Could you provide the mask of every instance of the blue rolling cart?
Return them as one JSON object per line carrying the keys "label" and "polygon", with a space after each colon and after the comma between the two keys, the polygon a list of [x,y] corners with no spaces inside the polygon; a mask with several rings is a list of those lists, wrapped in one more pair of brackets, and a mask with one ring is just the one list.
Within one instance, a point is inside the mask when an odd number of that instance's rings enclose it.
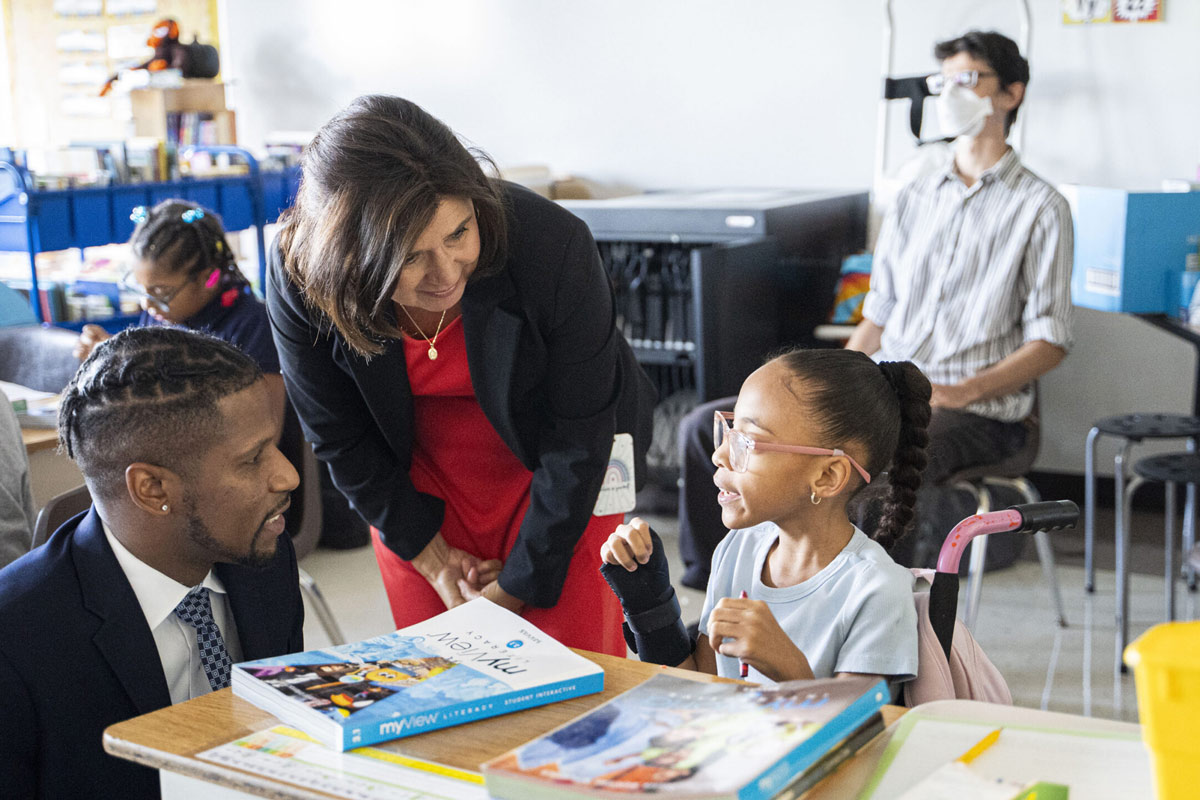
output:
{"label": "blue rolling cart", "polygon": [[[0,251],[28,252],[30,268],[30,303],[39,322],[62,322],[46,319],[40,301],[36,256],[40,252],[89,247],[128,241],[135,226],[129,215],[136,206],[151,206],[165,199],[182,198],[218,212],[227,231],[256,229],[259,266],[260,287],[265,286],[266,274],[264,226],[274,221],[293,201],[300,182],[300,167],[290,167],[281,172],[262,172],[256,158],[244,148],[228,146],[202,146],[189,150],[228,155],[244,162],[248,167],[247,175],[184,179],[154,183],[116,184],[104,187],[55,190],[35,190],[28,171],[10,163],[0,162]],[[72,287],[86,294],[108,294],[119,313],[119,292],[114,284],[81,280]],[[128,320],[112,319],[113,327],[124,327]]]}

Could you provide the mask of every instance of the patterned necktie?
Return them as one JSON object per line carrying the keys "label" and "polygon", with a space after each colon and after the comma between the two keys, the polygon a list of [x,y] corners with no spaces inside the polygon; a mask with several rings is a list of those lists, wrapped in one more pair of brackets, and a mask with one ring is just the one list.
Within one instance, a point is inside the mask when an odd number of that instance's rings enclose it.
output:
{"label": "patterned necktie", "polygon": [[212,613],[209,591],[207,587],[198,586],[191,589],[175,608],[175,614],[183,621],[195,628],[197,643],[203,668],[210,685],[214,691],[230,686],[231,661],[221,634]]}

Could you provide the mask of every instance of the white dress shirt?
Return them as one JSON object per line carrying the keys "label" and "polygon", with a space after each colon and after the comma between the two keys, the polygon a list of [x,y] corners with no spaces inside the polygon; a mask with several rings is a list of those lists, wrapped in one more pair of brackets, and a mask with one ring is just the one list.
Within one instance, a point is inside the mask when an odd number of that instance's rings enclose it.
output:
{"label": "white dress shirt", "polygon": [[[209,693],[211,689],[200,660],[195,628],[181,620],[173,610],[193,587],[185,586],[143,562],[125,548],[104,522],[104,532],[120,566],[134,591],[155,641],[172,702],[177,703]],[[201,584],[209,588],[213,615],[233,663],[243,660],[241,649],[225,587],[211,570]]]}
{"label": "white dress shirt", "polygon": [[[934,384],[956,385],[1009,356],[1026,342],[1041,340],[1068,350],[1072,342],[1072,311],[1070,283],[1073,260],[1073,231],[1069,204],[1059,192],[1022,165],[1012,148],[969,188],[956,174],[952,157],[944,168],[903,188],[881,229],[872,266],[870,290],[864,302],[863,316],[883,328],[877,360],[912,360]],[[965,410],[1000,421],[1020,421],[1032,411],[1032,386],[1016,393],[972,404]]]}

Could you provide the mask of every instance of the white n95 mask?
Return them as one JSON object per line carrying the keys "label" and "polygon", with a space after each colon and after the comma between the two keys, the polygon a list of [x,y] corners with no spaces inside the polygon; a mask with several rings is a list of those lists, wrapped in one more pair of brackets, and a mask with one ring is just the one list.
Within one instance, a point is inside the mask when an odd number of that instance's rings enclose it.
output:
{"label": "white n95 mask", "polygon": [[956,84],[946,86],[936,99],[936,107],[942,135],[947,138],[954,138],[962,136],[975,136],[983,129],[985,121],[993,112],[991,97],[981,97],[970,89]]}

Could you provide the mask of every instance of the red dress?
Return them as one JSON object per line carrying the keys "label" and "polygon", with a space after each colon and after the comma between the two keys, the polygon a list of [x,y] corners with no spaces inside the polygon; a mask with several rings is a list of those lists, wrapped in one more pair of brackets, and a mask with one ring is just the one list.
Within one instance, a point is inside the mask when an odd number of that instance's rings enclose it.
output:
{"label": "red dress", "polygon": [[[445,327],[437,339],[438,360],[429,360],[426,340],[403,339],[414,408],[414,440],[410,478],[416,490],[445,500],[445,515],[440,530],[447,543],[483,559],[505,559],[515,542],[529,502],[532,475],[508,448],[485,416],[476,399],[470,379],[461,316]],[[607,536],[622,522],[622,514],[591,518],[576,547],[558,603],[552,608],[526,607],[521,615],[565,645],[624,657],[626,648],[621,629],[622,616],[619,602],[601,577],[599,551]],[[399,629],[447,610],[437,593],[412,566],[385,546],[376,531],[373,542],[395,623]]]}

